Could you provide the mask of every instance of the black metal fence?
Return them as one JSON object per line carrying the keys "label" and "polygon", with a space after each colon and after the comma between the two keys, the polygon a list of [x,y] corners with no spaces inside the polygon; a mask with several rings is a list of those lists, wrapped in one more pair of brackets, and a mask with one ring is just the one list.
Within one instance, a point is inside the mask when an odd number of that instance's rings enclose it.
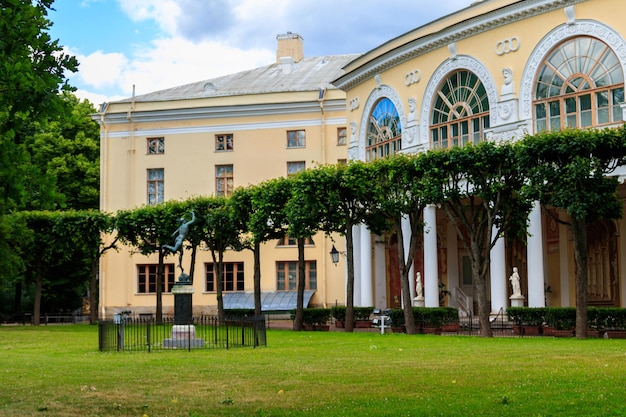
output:
{"label": "black metal fence", "polygon": [[206,316],[195,318],[192,325],[175,325],[173,318],[164,318],[160,324],[156,324],[155,320],[151,318],[134,318],[123,315],[117,315],[113,321],[99,321],[99,351],[145,351],[175,349],[181,350],[202,349],[228,349],[238,347],[249,347],[266,346],[266,329],[264,316],[256,317],[244,317],[228,318],[222,322],[215,316]]}

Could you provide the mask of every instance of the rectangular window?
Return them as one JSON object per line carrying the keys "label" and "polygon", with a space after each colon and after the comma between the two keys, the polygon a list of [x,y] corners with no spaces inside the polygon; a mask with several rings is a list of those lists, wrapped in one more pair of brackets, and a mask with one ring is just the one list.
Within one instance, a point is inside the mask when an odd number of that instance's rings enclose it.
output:
{"label": "rectangular window", "polygon": [[234,186],[233,165],[216,165],[216,195],[221,196],[229,196],[232,194]]}
{"label": "rectangular window", "polygon": [[215,151],[233,151],[234,147],[234,141],[233,134],[220,134],[215,136]]}
{"label": "rectangular window", "polygon": [[147,205],[153,205],[158,204],[164,202],[164,168],[159,168],[157,169],[147,169]]}
{"label": "rectangular window", "polygon": [[163,154],[164,152],[164,137],[159,137],[155,138],[147,138],[147,154]]}
{"label": "rectangular window", "polygon": [[347,165],[347,159],[345,159],[341,158],[343,159],[338,159],[337,162],[338,165],[343,166]]}
{"label": "rectangular window", "polygon": [[305,147],[305,130],[296,130],[292,131],[287,131],[287,148],[301,148]]}
{"label": "rectangular window", "polygon": [[[290,261],[286,262],[276,262],[277,280],[276,287],[278,291],[285,291],[287,290],[292,291],[297,289],[298,261]],[[305,290],[317,290],[317,282],[316,261],[305,261],[305,271],[306,278]]]}
{"label": "rectangular window", "polygon": [[[281,239],[278,240],[277,245],[278,246],[296,246],[297,244],[297,239],[293,237],[287,236],[286,236]],[[305,246],[313,246],[314,242],[312,238],[308,237],[309,238],[305,238],[305,243],[304,241]]]}
{"label": "rectangular window", "polygon": [[292,162],[287,162],[287,176],[291,176],[294,175],[299,172],[305,170],[306,166],[305,162],[303,161],[296,161]]}
{"label": "rectangular window", "polygon": [[[223,291],[244,291],[244,262],[226,262],[223,264],[224,270],[223,283]],[[216,272],[214,269],[214,263],[205,263],[205,274],[206,278],[205,283],[205,290],[208,292],[213,292],[217,291],[216,276]]]}
{"label": "rectangular window", "polygon": [[[137,265],[137,292],[143,294],[152,294],[156,293],[156,288],[158,268],[158,264],[145,264],[143,265]],[[164,272],[162,286],[162,291],[165,293],[170,293],[175,281],[175,264],[163,264]]]}
{"label": "rectangular window", "polygon": [[337,145],[346,145],[347,137],[347,131],[346,127],[341,127],[337,129]]}

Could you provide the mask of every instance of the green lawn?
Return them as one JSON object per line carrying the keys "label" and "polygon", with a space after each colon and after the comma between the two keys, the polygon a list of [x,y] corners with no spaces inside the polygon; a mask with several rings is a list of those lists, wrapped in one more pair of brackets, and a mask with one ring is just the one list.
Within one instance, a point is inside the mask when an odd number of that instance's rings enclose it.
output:
{"label": "green lawn", "polygon": [[268,331],[268,347],[251,349],[101,353],[97,349],[97,327],[85,325],[34,327],[0,326],[0,416],[186,416],[595,416],[626,416],[626,340],[539,338],[493,338],[365,333]]}

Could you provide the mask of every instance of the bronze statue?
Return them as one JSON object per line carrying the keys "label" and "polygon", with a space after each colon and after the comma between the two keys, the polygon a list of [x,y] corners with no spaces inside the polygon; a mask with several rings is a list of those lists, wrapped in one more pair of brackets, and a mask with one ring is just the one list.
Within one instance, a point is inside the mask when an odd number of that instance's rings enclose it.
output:
{"label": "bronze statue", "polygon": [[178,281],[185,281],[189,279],[188,275],[184,273],[184,270],[182,266],[183,249],[183,243],[185,239],[189,229],[190,225],[195,222],[195,214],[192,210],[191,212],[192,217],[190,221],[186,222],[182,217],[178,219],[180,226],[172,235],[176,237],[174,245],[161,245],[165,250],[165,255],[170,253],[174,253],[179,252],[179,267],[181,271],[181,274]]}

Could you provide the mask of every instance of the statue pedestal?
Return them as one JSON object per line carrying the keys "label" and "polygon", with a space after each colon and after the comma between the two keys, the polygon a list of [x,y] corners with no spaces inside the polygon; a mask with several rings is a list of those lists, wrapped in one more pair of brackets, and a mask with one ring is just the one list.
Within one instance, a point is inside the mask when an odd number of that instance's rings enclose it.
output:
{"label": "statue pedestal", "polygon": [[416,307],[425,307],[425,297],[423,296],[418,296],[413,299],[413,306]]}
{"label": "statue pedestal", "polygon": [[204,340],[196,338],[195,326],[193,325],[192,304],[192,297],[194,290],[190,282],[181,283],[180,280],[171,288],[174,295],[174,325],[171,332],[171,338],[164,339],[163,344],[163,348],[178,349],[184,349],[204,347]]}
{"label": "statue pedestal", "polygon": [[523,307],[524,305],[524,303],[525,297],[521,295],[515,295],[515,294],[509,297],[509,298],[511,302],[511,307]]}

